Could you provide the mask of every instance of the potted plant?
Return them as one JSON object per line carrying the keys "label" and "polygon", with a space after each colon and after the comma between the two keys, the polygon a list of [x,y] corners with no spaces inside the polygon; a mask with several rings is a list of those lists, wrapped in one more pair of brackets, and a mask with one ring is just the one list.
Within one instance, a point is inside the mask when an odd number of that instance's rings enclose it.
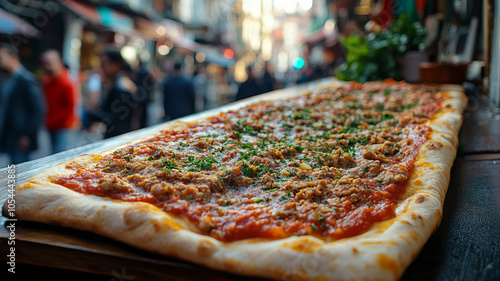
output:
{"label": "potted plant", "polygon": [[417,20],[412,20],[407,14],[403,14],[391,24],[389,29],[391,34],[398,43],[398,50],[399,54],[398,58],[401,68],[401,72],[405,80],[409,82],[420,82],[419,67],[419,63],[429,61],[428,54],[424,51],[426,46],[425,42],[427,35],[425,27]]}
{"label": "potted plant", "polygon": [[402,76],[399,70],[397,58],[398,52],[398,42],[394,40],[388,30],[370,33],[366,36],[361,36],[353,34],[348,37],[339,39],[345,48],[347,54],[345,63],[340,66],[337,70],[337,78],[346,81],[355,81],[363,83],[369,81],[382,80],[388,78],[392,78],[396,80],[401,80]]}
{"label": "potted plant", "polygon": [[350,80],[361,82],[381,80],[388,78],[399,80],[405,79],[409,82],[419,82],[419,73],[418,64],[423,61],[427,61],[427,54],[423,52],[425,48],[426,30],[418,21],[411,21],[407,15],[402,15],[387,28],[377,28],[365,36],[353,34],[340,40],[346,50],[347,55],[345,63],[340,66],[337,70],[337,78],[347,81]]}

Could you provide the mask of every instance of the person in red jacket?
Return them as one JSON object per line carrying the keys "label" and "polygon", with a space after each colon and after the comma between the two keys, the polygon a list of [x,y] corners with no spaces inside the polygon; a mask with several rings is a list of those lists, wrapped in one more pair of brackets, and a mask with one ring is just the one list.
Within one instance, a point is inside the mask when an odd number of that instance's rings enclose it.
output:
{"label": "person in red jacket", "polygon": [[49,132],[51,141],[52,153],[57,153],[67,149],[69,130],[75,125],[76,121],[75,107],[76,99],[74,86],[67,70],[64,66],[59,52],[55,50],[48,50],[41,55],[40,60],[40,64],[46,74],[42,81],[43,90],[47,108],[45,123],[46,127]]}

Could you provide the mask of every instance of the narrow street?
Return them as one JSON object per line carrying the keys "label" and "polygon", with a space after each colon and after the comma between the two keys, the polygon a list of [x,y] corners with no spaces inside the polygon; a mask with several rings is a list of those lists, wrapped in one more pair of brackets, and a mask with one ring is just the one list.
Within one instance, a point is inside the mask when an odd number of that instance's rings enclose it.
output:
{"label": "narrow street", "polygon": [[[67,150],[68,150],[101,140],[102,138],[102,133],[96,132],[90,132],[80,129],[72,130],[69,136],[68,145]],[[30,160],[33,160],[51,155],[50,140],[48,131],[44,128],[38,133],[38,143],[39,145],[37,150],[31,153]],[[162,108],[160,92],[156,91],[154,99],[149,106],[148,111],[149,126],[162,122],[163,110]],[[0,167],[7,167],[10,163],[6,154],[0,153]]]}

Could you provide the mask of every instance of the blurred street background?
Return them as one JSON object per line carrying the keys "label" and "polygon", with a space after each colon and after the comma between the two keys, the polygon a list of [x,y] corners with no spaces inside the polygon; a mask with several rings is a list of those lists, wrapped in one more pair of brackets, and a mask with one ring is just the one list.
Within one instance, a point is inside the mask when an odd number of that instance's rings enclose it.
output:
{"label": "blurred street background", "polygon": [[[0,135],[0,168],[11,162],[22,162],[41,157],[229,103],[247,97],[331,76],[362,82],[390,78],[420,83],[418,62],[445,59],[470,63],[484,56],[484,47],[478,22],[483,10],[483,1],[423,0],[400,1],[396,0],[136,0],[70,0],[50,1],[28,0],[0,0]],[[471,52],[466,39],[463,52],[470,52],[457,59],[453,50],[443,51],[439,44],[448,22],[471,28],[475,17],[475,48]],[[401,70],[401,57],[411,51],[424,54],[424,58],[412,59],[413,70]]]}

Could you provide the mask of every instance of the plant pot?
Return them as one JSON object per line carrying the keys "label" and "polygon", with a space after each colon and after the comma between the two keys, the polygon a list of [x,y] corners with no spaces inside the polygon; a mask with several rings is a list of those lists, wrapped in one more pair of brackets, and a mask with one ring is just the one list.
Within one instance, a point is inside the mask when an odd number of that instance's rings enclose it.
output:
{"label": "plant pot", "polygon": [[421,82],[421,80],[419,68],[419,64],[423,62],[429,62],[428,54],[424,52],[416,51],[409,51],[399,58],[402,69],[401,69],[403,77],[407,82],[412,83],[416,83]]}
{"label": "plant pot", "polygon": [[468,63],[449,64],[445,64],[433,63],[424,62],[424,63],[419,64],[420,73],[422,82],[427,83],[453,84],[462,84],[466,80],[468,67]]}

